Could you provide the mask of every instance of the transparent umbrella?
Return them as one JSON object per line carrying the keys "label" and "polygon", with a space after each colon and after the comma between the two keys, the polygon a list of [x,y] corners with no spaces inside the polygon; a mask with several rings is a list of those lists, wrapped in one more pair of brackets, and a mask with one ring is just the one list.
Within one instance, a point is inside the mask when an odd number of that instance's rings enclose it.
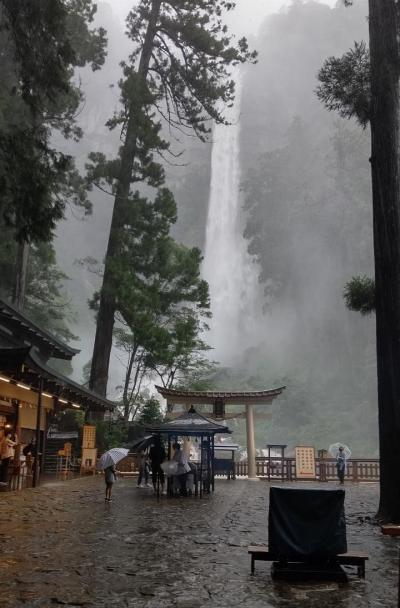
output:
{"label": "transparent umbrella", "polygon": [[99,460],[97,464],[97,469],[103,470],[118,463],[121,460],[127,456],[129,452],[129,449],[121,448],[112,448],[103,454]]}
{"label": "transparent umbrella", "polygon": [[348,446],[347,446],[343,443],[338,442],[330,445],[328,449],[329,452],[332,457],[336,458],[339,452],[339,448],[342,447],[345,455],[346,459],[349,459],[351,455],[351,451]]}

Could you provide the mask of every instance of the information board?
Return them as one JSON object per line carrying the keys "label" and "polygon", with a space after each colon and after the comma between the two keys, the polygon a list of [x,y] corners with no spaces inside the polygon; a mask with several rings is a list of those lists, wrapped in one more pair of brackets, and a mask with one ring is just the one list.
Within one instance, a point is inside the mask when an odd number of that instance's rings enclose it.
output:
{"label": "information board", "polygon": [[295,448],[296,472],[296,479],[315,479],[316,477],[315,452],[314,447],[303,446],[299,446]]}

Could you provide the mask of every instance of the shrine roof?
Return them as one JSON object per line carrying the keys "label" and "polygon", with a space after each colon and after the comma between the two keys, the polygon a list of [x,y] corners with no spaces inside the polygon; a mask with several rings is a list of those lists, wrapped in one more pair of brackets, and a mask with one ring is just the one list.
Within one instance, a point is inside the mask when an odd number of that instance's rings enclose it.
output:
{"label": "shrine roof", "polygon": [[0,371],[4,379],[4,374],[7,378],[6,382],[14,383],[23,382],[30,389],[36,392],[40,390],[40,377],[43,382],[43,391],[51,393],[53,397],[60,399],[61,403],[70,404],[74,402],[87,409],[94,411],[114,410],[116,404],[109,400],[66,377],[43,361],[34,348],[26,347],[24,348],[0,348]]}
{"label": "shrine roof", "polygon": [[80,351],[71,347],[60,340],[52,334],[32,321],[25,315],[18,311],[12,306],[0,300],[0,334],[4,336],[10,340],[11,345],[18,347],[31,346],[35,346],[49,357],[53,357],[66,360],[70,360]]}
{"label": "shrine roof", "polygon": [[226,425],[219,424],[192,410],[192,411],[187,412],[176,418],[167,422],[149,427],[146,427],[145,431],[153,433],[166,433],[172,435],[193,435],[208,434],[212,435],[218,433],[227,433],[231,434],[232,432]]}

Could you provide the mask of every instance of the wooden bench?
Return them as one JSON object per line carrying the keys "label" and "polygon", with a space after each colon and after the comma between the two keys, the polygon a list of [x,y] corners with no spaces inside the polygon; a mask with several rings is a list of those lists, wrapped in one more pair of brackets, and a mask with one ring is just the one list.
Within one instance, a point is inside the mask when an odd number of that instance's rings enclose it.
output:
{"label": "wooden bench", "polygon": [[[368,554],[356,551],[349,551],[346,553],[340,554],[332,558],[336,564],[356,566],[358,575],[362,578],[365,578],[365,563],[369,558]],[[248,552],[251,556],[251,574],[254,574],[255,568],[255,560],[266,561],[279,561],[279,556],[269,551],[267,546],[261,546],[256,545],[248,547]],[[303,561],[297,557],[292,559],[288,558],[286,561]],[[302,560],[305,562],[308,560]]]}

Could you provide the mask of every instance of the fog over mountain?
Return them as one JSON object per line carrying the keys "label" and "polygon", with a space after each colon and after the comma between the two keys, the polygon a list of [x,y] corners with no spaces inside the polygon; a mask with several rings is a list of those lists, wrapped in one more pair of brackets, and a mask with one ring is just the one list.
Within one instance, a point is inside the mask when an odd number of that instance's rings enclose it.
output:
{"label": "fog over mountain", "polygon": [[[321,448],[334,441],[348,441],[358,454],[369,455],[377,452],[374,320],[347,311],[342,296],[343,286],[354,274],[373,274],[371,209],[368,156],[370,135],[354,124],[329,114],[315,97],[316,74],[327,56],[343,54],[355,41],[367,38],[366,2],[356,2],[354,7],[345,9],[341,3],[283,2],[276,0],[241,0],[229,21],[234,33],[247,35],[259,53],[258,64],[244,68],[237,76],[241,95],[232,126],[214,132],[211,144],[179,136],[171,142],[174,150],[185,150],[182,164],[167,166],[168,185],[174,192],[178,206],[178,219],[173,236],[186,244],[201,246],[206,258],[204,271],[211,283],[211,307],[216,316],[208,340],[222,366],[215,385],[233,389],[258,389],[287,384],[284,396],[273,406],[271,419],[258,425],[257,445],[270,443],[311,444]],[[83,221],[71,211],[58,230],[56,244],[59,265],[70,278],[65,285],[75,315],[72,330],[81,340],[75,345],[82,351],[75,363],[74,377],[82,379],[82,366],[90,359],[94,336],[94,317],[86,303],[100,283],[94,260],[101,262],[106,248],[113,198],[97,190],[92,192],[93,215]],[[119,62],[130,53],[130,42],[123,34],[123,19],[132,3],[120,0],[112,4],[99,3],[97,21],[108,29],[108,58],[100,72],[82,71],[79,76],[87,99],[79,117],[85,135],[81,143],[68,145],[82,171],[89,151],[100,151],[110,156],[118,149],[118,133],[109,131],[104,124],[118,106]],[[115,397],[121,378],[119,354],[113,350],[109,395]],[[235,207],[216,220],[223,193],[228,193],[226,204]],[[214,187],[222,182],[222,177],[228,177],[221,193]],[[227,229],[227,214],[235,220]]]}

